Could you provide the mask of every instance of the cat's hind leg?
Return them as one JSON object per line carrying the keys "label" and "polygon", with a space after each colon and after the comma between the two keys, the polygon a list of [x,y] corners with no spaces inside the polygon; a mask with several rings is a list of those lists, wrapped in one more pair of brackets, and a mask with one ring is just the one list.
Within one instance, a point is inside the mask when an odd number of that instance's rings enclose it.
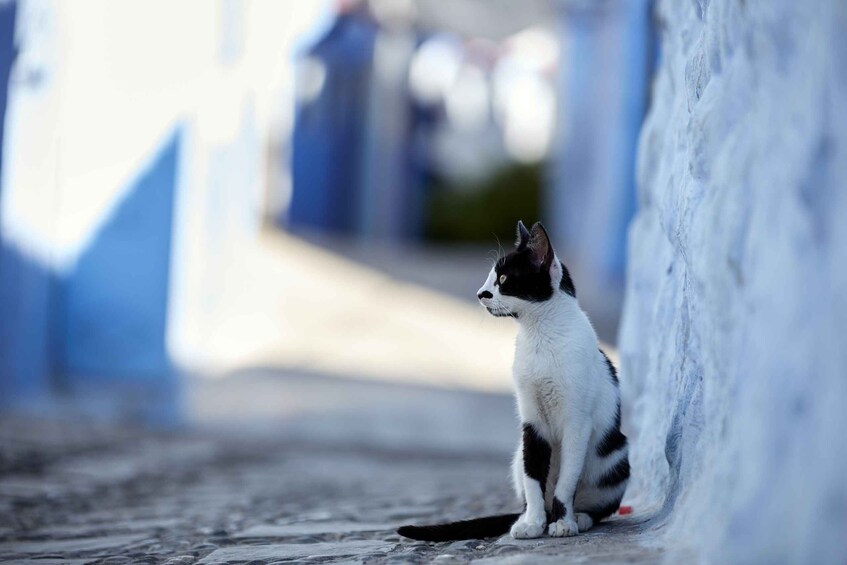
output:
{"label": "cat's hind leg", "polygon": [[594,521],[589,514],[582,512],[577,512],[575,517],[578,527],[580,533],[584,532],[590,529],[594,525]]}

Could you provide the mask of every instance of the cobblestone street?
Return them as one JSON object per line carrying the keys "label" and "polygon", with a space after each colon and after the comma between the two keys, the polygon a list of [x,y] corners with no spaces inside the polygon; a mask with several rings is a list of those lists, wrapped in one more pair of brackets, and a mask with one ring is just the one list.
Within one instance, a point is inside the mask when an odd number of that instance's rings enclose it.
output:
{"label": "cobblestone street", "polygon": [[[554,562],[645,563],[655,561],[659,552],[641,543],[651,537],[643,517],[620,518],[576,538],[517,542],[509,538],[438,544],[401,539],[393,530],[400,524],[438,521],[518,510],[507,482],[512,408],[508,396],[428,390],[382,384],[352,382],[331,384],[337,398],[346,399],[344,411],[322,405],[318,411],[276,423],[259,418],[222,434],[208,418],[175,435],[7,419],[0,425],[0,561],[11,563],[65,564],[122,563],[174,564],[327,562],[336,563],[462,562],[533,563]],[[240,379],[238,389],[255,390],[259,381],[274,383],[275,394],[294,393],[306,404],[325,395],[319,378],[307,380],[259,375]],[[374,417],[396,420],[393,435],[372,434]],[[201,385],[203,398],[230,395],[229,385]],[[421,427],[424,416],[435,409],[443,426]],[[322,434],[321,429],[350,430],[358,437]],[[443,436],[455,425],[457,432],[451,440]],[[486,443],[480,439],[491,435],[498,439]]]}

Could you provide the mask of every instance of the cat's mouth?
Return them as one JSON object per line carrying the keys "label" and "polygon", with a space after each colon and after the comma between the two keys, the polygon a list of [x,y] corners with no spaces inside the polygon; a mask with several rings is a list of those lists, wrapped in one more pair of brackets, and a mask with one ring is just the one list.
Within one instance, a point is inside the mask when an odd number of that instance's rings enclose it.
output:
{"label": "cat's mouth", "polygon": [[517,318],[516,314],[502,307],[496,307],[486,306],[487,311],[492,315],[496,317],[512,317]]}

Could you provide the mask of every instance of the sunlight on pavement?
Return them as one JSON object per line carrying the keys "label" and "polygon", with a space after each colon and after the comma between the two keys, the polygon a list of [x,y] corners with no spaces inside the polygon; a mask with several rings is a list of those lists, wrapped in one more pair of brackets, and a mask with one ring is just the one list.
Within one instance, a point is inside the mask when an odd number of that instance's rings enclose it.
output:
{"label": "sunlight on pavement", "polygon": [[224,281],[215,281],[223,290],[215,311],[204,323],[202,354],[193,354],[186,364],[204,374],[221,375],[243,366],[261,366],[317,372],[334,376],[347,376],[493,391],[507,390],[510,385],[510,370],[516,325],[510,320],[491,318],[481,307],[426,288],[398,280],[288,235],[275,233],[263,236],[259,244],[233,258]]}

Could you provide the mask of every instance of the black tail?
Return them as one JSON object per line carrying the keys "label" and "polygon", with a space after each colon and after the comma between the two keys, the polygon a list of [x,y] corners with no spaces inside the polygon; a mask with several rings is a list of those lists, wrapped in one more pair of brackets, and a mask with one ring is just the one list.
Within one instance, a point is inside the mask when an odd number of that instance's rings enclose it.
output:
{"label": "black tail", "polygon": [[506,533],[521,515],[517,513],[492,516],[466,520],[443,524],[424,526],[402,526],[396,531],[402,536],[416,540],[429,541],[451,541],[495,537]]}

